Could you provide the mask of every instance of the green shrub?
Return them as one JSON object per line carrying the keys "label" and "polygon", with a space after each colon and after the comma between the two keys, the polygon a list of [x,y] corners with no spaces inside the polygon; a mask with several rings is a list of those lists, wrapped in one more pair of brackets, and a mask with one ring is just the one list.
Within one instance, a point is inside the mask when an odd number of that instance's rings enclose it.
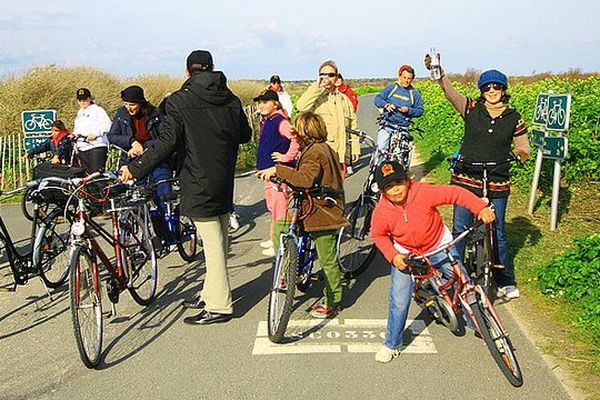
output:
{"label": "green shrub", "polygon": [[555,258],[548,264],[539,269],[538,277],[540,290],[549,297],[566,301],[574,305],[577,311],[573,318],[573,322],[578,327],[588,329],[592,332],[592,339],[597,350],[600,351],[600,287],[598,283],[600,279],[600,231],[587,237],[576,239],[572,249]]}

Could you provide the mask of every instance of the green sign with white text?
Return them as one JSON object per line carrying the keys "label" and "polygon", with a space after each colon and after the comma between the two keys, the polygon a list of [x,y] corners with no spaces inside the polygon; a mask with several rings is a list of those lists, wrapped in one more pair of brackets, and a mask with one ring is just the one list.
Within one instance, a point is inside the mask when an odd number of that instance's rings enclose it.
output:
{"label": "green sign with white text", "polygon": [[533,145],[540,147],[543,145],[546,134],[545,132],[541,130],[533,129],[532,132],[531,141]]}
{"label": "green sign with white text", "polygon": [[545,137],[542,150],[542,154],[544,158],[553,159],[557,159],[562,160],[567,157],[568,147],[568,140],[566,137],[559,136],[555,137]]}

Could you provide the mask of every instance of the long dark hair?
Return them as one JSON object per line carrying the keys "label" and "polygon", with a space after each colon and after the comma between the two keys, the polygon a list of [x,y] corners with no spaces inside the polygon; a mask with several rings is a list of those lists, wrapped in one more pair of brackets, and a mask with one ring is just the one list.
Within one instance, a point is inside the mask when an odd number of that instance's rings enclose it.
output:
{"label": "long dark hair", "polygon": [[61,131],[67,130],[66,126],[62,120],[57,120],[52,123],[51,127],[57,128]]}

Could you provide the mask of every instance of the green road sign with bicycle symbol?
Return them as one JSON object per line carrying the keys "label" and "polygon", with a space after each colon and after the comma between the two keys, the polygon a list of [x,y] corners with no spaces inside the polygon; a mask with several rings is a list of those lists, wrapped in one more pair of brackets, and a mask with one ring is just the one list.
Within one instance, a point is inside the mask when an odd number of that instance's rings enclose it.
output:
{"label": "green road sign with bicycle symbol", "polygon": [[568,150],[568,138],[560,136],[555,137],[545,137],[543,145],[542,152],[544,158],[562,160],[566,158]]}
{"label": "green road sign with bicycle symbol", "polygon": [[31,110],[31,111],[22,111],[22,129],[25,136],[30,136],[48,134],[51,132],[51,125],[56,119],[56,110]]}
{"label": "green road sign with bicycle symbol", "polygon": [[537,98],[535,111],[533,121],[534,124],[542,125],[545,126],[546,122],[546,118],[548,106],[548,98],[550,95],[550,93],[540,93]]}
{"label": "green road sign with bicycle symbol", "polygon": [[569,127],[571,96],[570,94],[552,94],[548,96],[546,121],[545,126],[548,131],[567,131]]}

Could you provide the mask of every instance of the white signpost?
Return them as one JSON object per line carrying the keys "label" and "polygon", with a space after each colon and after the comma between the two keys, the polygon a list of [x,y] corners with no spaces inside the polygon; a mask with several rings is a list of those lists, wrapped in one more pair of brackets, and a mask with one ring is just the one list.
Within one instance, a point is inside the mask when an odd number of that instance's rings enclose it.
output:
{"label": "white signpost", "polygon": [[[568,139],[565,135],[569,128],[571,99],[571,94],[556,94],[552,92],[538,94],[533,122],[540,127],[532,131],[532,143],[538,148],[528,210],[529,214],[533,214],[535,203],[535,198],[540,176],[543,158],[554,159],[554,168],[552,194],[550,229],[555,231],[557,224],[561,169],[561,162],[568,156]],[[557,132],[557,136],[549,136],[548,132]]]}

